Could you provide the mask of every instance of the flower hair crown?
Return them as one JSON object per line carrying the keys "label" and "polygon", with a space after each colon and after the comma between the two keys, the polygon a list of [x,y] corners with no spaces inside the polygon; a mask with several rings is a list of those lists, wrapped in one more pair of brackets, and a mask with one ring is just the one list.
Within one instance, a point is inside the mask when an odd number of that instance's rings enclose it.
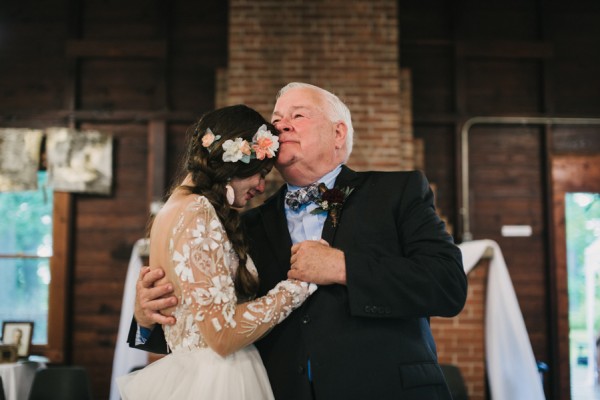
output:
{"label": "flower hair crown", "polygon": [[[245,163],[249,163],[251,159],[255,159],[262,160],[266,158],[273,158],[279,147],[279,140],[278,136],[272,134],[267,128],[265,124],[262,124],[254,135],[251,143],[244,139],[240,138],[226,140],[222,145],[224,152],[222,157],[224,162],[234,162],[241,161]],[[202,138],[202,146],[206,148],[210,152],[210,148],[213,144],[221,139],[221,135],[216,135],[208,128]]]}

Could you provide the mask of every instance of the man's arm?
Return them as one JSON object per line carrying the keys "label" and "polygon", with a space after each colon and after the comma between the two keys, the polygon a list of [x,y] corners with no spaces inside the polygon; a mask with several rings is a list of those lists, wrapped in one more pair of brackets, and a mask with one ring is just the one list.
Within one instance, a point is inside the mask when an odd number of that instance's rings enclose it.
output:
{"label": "man's arm", "polygon": [[[394,318],[441,316],[450,317],[459,313],[463,308],[467,294],[467,280],[462,263],[462,255],[435,210],[433,193],[423,172],[414,171],[380,176],[380,185],[370,187],[370,196],[355,197],[363,201],[356,209],[364,210],[370,220],[357,229],[359,238],[343,248],[346,258],[346,269],[350,311],[355,316]],[[395,191],[391,192],[387,188],[397,184]],[[374,206],[369,197],[378,199]]]}
{"label": "man's arm", "polygon": [[152,269],[145,267],[140,270],[140,277],[136,284],[136,298],[133,318],[127,340],[130,346],[136,348],[157,353],[165,354],[168,352],[161,324],[167,324],[171,325],[175,323],[175,318],[170,316],[164,316],[159,311],[177,304],[177,300],[173,294],[173,289],[170,283],[156,285],[156,282],[164,276],[162,269]]}
{"label": "man's arm", "polygon": [[369,191],[356,192],[351,199],[353,207],[344,211],[345,227],[339,227],[332,249],[317,242],[302,242],[292,248],[291,269],[288,273],[289,277],[324,285],[341,283],[347,287],[351,314],[358,316],[388,318],[432,316],[452,316],[460,312],[466,299],[467,281],[462,264],[462,255],[433,208],[433,195],[424,174],[412,173],[377,175],[378,185],[369,186]]}

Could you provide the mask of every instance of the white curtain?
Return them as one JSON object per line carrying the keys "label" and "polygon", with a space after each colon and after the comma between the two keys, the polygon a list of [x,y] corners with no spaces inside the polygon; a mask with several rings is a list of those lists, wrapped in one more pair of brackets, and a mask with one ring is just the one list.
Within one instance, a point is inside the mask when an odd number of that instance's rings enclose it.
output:
{"label": "white curtain", "polygon": [[140,239],[134,245],[127,272],[123,296],[119,328],[113,362],[110,396],[110,400],[119,400],[120,396],[116,382],[116,378],[126,374],[134,367],[143,366],[148,363],[148,353],[142,350],[130,348],[127,342],[127,337],[133,315],[135,298],[136,284],[142,264],[142,250],[148,247],[148,239]]}
{"label": "white curtain", "polygon": [[500,247],[494,240],[477,240],[463,243],[459,246],[462,252],[465,271],[467,273],[475,266],[489,247],[493,252],[488,276],[485,327],[486,359],[491,396],[495,400],[538,400],[545,399],[542,383],[527,331],[514,289]]}

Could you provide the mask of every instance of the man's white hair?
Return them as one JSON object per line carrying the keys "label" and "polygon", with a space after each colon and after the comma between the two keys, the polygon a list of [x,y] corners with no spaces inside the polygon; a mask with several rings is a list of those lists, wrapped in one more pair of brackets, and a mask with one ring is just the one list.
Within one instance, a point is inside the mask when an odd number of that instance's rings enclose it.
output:
{"label": "man's white hair", "polygon": [[346,153],[344,163],[347,161],[352,151],[353,145],[353,135],[354,131],[351,116],[351,112],[344,102],[343,102],[334,94],[322,88],[311,84],[300,82],[291,82],[280,89],[276,97],[276,100],[289,90],[296,88],[308,88],[316,91],[322,95],[326,103],[329,107],[325,111],[327,115],[332,122],[342,121],[347,127],[346,144]]}

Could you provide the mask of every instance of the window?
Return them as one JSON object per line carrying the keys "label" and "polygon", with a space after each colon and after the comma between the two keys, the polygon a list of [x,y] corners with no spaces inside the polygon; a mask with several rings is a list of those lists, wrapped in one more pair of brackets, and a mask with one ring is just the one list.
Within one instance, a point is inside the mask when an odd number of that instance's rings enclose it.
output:
{"label": "window", "polygon": [[0,321],[34,321],[34,327],[31,353],[44,355],[54,362],[64,361],[64,351],[66,267],[65,244],[64,240],[68,238],[68,210],[70,206],[70,196],[62,193],[54,194],[46,185],[46,171],[38,171],[38,190],[30,191],[0,193],[0,300]]}
{"label": "window", "polygon": [[580,398],[595,398],[594,393],[598,393],[599,387],[597,383],[598,364],[597,351],[600,327],[600,319],[598,311],[600,304],[600,293],[597,288],[600,282],[600,193],[568,192],[565,197],[566,236],[569,308],[569,332],[571,387],[571,395],[573,399]]}
{"label": "window", "polygon": [[33,344],[47,345],[48,299],[48,291],[50,280],[50,258],[52,254],[52,191],[46,188],[46,172],[41,170],[38,174],[38,190],[34,191],[0,193],[0,214],[3,222],[0,227],[0,280],[2,287],[0,291],[0,321],[34,321]]}

